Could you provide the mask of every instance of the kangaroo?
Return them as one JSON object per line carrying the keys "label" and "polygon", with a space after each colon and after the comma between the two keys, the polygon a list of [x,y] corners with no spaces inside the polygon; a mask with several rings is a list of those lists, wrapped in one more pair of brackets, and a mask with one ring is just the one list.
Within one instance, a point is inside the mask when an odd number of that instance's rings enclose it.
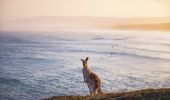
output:
{"label": "kangaroo", "polygon": [[102,94],[101,87],[101,83],[100,79],[97,75],[97,74],[94,73],[90,70],[88,65],[87,62],[89,58],[87,57],[85,60],[81,59],[82,63],[83,63],[83,67],[82,72],[83,72],[84,82],[86,82],[88,86],[90,93],[90,95],[95,96],[93,95]]}

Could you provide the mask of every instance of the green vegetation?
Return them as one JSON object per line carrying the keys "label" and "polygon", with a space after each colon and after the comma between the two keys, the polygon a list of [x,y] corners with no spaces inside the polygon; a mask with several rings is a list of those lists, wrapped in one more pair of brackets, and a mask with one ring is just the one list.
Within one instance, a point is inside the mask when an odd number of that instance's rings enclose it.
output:
{"label": "green vegetation", "polygon": [[88,95],[86,96],[57,96],[49,98],[43,99],[46,100],[170,100],[170,88],[161,88],[159,89],[147,89],[132,91],[126,92],[110,93],[106,93],[101,95],[95,96],[93,97]]}

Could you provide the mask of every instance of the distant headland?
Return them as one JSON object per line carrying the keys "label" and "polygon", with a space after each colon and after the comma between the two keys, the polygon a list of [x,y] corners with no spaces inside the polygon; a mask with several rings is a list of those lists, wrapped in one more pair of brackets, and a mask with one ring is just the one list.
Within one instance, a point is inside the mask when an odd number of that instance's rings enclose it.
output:
{"label": "distant headland", "polygon": [[0,31],[51,31],[73,29],[81,29],[90,30],[94,29],[94,30],[98,29],[115,30],[145,30],[164,31],[170,31],[170,17],[135,17],[125,18],[107,17],[92,17],[88,16],[80,17],[76,17],[54,16],[37,16],[37,17],[21,19],[4,21],[1,20],[0,23]]}

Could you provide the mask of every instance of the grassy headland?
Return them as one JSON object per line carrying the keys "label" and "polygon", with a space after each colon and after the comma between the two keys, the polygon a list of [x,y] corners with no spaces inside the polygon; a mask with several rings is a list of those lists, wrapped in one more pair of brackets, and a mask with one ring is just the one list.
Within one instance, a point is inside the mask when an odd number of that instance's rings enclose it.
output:
{"label": "grassy headland", "polygon": [[132,91],[126,92],[110,93],[106,93],[98,96],[94,96],[94,97],[88,95],[86,96],[56,96],[49,98],[43,99],[46,100],[170,100],[170,88],[161,88],[159,89],[147,89]]}

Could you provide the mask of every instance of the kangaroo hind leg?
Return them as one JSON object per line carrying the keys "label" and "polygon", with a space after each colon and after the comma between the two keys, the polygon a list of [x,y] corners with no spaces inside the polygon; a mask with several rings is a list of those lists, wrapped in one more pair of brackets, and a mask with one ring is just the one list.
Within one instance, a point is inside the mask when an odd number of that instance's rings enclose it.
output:
{"label": "kangaroo hind leg", "polygon": [[101,90],[101,87],[98,87],[97,90],[98,95],[99,94],[103,94]]}

